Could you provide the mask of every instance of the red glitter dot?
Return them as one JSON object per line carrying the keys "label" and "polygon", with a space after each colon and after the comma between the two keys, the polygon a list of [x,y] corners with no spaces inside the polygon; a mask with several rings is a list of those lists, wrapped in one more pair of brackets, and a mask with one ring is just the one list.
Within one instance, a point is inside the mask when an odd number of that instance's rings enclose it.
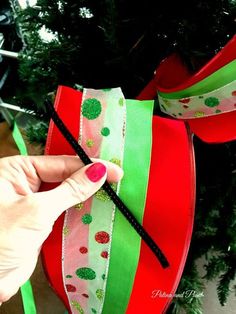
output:
{"label": "red glitter dot", "polygon": [[86,298],[89,298],[89,295],[85,293],[83,293],[82,296]]}
{"label": "red glitter dot", "polygon": [[108,252],[107,251],[103,251],[102,253],[101,251],[101,257],[106,258],[108,258]]}
{"label": "red glitter dot", "polygon": [[234,91],[232,91],[232,96],[236,96],[236,90]]}
{"label": "red glitter dot", "polygon": [[80,250],[79,248],[80,253],[85,254],[89,251],[88,250],[86,247],[80,247]]}
{"label": "red glitter dot", "polygon": [[179,102],[186,104],[190,102],[190,98],[182,98],[184,99],[180,99]]}
{"label": "red glitter dot", "polygon": [[66,284],[66,288],[67,292],[76,292],[76,287],[70,284]]}
{"label": "red glitter dot", "polygon": [[108,243],[110,239],[110,237],[108,233],[104,231],[99,231],[101,232],[97,232],[95,235],[95,239],[98,243],[105,244],[103,243]]}

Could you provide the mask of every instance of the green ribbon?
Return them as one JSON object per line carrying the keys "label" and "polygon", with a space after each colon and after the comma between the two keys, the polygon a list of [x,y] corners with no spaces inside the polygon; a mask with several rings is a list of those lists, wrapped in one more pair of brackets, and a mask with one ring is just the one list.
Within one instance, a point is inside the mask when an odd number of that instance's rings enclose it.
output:
{"label": "green ribbon", "polygon": [[[153,101],[148,101],[126,100],[127,110],[125,144],[123,166],[125,176],[122,180],[120,188],[120,197],[125,200],[126,205],[130,208],[140,223],[142,223],[144,213],[149,174],[152,140],[152,131]],[[102,314],[124,314],[127,308],[132,290],[140,253],[140,249],[141,241],[140,237],[123,216],[117,209],[113,229],[110,262],[107,283],[104,305]]]}
{"label": "green ribbon", "polygon": [[[21,288],[21,292],[23,305],[24,311],[25,314],[37,314],[36,309],[34,297],[32,287],[29,279]],[[14,119],[12,136],[21,155],[26,156],[27,154],[27,148],[24,141],[20,131]]]}
{"label": "green ribbon", "polygon": [[25,284],[21,286],[21,293],[23,305],[24,311],[25,314],[35,314],[37,313],[36,308],[33,292],[31,282],[30,284],[30,280],[28,280]]}
{"label": "green ribbon", "polygon": [[198,96],[196,95],[207,93],[219,88],[235,80],[236,76],[236,60],[234,60],[218,70],[206,78],[191,86],[183,90],[176,92],[171,93],[167,93],[159,92],[159,95],[164,98],[169,99],[178,99],[187,97],[192,96]]}

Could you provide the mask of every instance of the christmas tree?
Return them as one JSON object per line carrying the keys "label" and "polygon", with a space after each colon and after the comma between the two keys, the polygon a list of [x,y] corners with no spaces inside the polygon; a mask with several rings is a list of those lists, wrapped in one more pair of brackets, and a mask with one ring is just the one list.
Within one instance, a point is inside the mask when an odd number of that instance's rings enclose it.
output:
{"label": "christmas tree", "polygon": [[[25,42],[19,61],[19,75],[15,100],[26,108],[40,111],[46,96],[54,92],[59,84],[79,87],[101,88],[121,86],[127,98],[135,97],[149,81],[161,60],[173,52],[177,52],[191,71],[195,72],[222,48],[235,33],[236,27],[236,0],[180,1],[172,3],[163,1],[159,3],[153,0],[142,1],[104,0],[99,1],[83,0],[38,0],[36,5],[22,10],[12,0],[12,5]],[[203,256],[206,258],[205,267],[205,276],[207,280],[218,279],[217,290],[220,304],[225,305],[231,286],[236,274],[236,198],[235,194],[236,182],[236,142],[218,145],[207,145],[195,137],[197,177],[197,191],[196,214],[192,241],[189,254],[183,276],[178,289],[179,293],[188,290],[202,291],[204,282],[199,273],[196,264],[198,259]],[[169,313],[178,313],[182,308],[188,313],[201,313],[201,301],[198,297],[190,300],[175,298],[169,309]],[[43,28],[51,35],[50,41],[42,37]]]}

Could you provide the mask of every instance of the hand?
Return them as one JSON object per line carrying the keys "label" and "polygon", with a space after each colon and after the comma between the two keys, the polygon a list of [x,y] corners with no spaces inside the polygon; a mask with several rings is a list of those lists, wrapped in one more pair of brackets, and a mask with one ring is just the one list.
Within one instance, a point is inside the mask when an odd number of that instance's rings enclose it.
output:
{"label": "hand", "polygon": [[[51,231],[54,223],[61,213],[72,206],[76,204],[84,201],[96,192],[103,184],[107,178],[111,182],[117,182],[122,178],[123,172],[119,167],[109,162],[96,160],[92,165],[84,166],[78,157],[70,156],[15,156],[0,159],[0,304],[8,299],[17,292],[20,286],[25,283],[31,275],[36,265],[41,246]],[[41,182],[62,182],[57,188],[44,192],[38,192]]]}

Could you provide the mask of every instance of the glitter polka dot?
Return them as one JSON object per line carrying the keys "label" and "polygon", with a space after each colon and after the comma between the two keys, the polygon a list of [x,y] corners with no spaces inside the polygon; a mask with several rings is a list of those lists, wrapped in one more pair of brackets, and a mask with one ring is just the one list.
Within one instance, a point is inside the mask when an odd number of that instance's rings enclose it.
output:
{"label": "glitter polka dot", "polygon": [[76,210],[77,208],[78,211],[82,209],[84,205],[83,203],[79,203],[74,206]]}
{"label": "glitter polka dot", "polygon": [[101,244],[108,243],[110,239],[110,237],[108,233],[104,231],[100,231],[95,234],[95,238],[96,242],[101,243]]}
{"label": "glitter polka dot", "polygon": [[232,90],[232,94],[231,92],[232,96],[236,96],[236,90],[234,90],[233,92]]}
{"label": "glitter polka dot", "polygon": [[115,158],[110,159],[110,163],[111,162],[119,166],[120,168],[121,166],[121,160],[117,158],[113,157]]}
{"label": "glitter polka dot", "polygon": [[92,221],[92,216],[89,214],[84,214],[82,217],[82,222],[85,224],[90,224]]}
{"label": "glitter polka dot", "polygon": [[120,98],[119,101],[119,105],[122,106],[124,105],[124,98]]}
{"label": "glitter polka dot", "polygon": [[106,276],[104,273],[102,276],[101,276],[104,281],[106,277]]}
{"label": "glitter polka dot", "polygon": [[96,295],[99,300],[102,300],[104,296],[104,291],[101,289],[97,289],[96,291]]}
{"label": "glitter polka dot", "polygon": [[195,112],[194,116],[197,118],[200,118],[205,116],[205,113],[201,111],[197,111],[199,112]]}
{"label": "glitter polka dot", "polygon": [[92,139],[88,139],[86,142],[86,146],[89,148],[92,148],[94,145],[94,141]]}
{"label": "glitter polka dot", "polygon": [[72,278],[72,275],[66,275],[66,278]]}
{"label": "glitter polka dot", "polygon": [[97,118],[101,113],[102,107],[100,101],[94,98],[89,98],[85,100],[82,105],[82,115],[89,120],[93,120]]}
{"label": "glitter polka dot", "polygon": [[63,233],[65,237],[66,236],[69,234],[69,229],[66,225],[63,229]]}
{"label": "glitter polka dot", "polygon": [[76,287],[70,284],[66,284],[66,286],[65,284],[67,292],[76,292]]}
{"label": "glitter polka dot", "polygon": [[85,254],[89,251],[88,250],[87,248],[83,246],[84,247],[80,247],[79,250],[81,254]]}
{"label": "glitter polka dot", "polygon": [[221,110],[218,109],[214,112],[217,113],[221,113]]}
{"label": "glitter polka dot", "polygon": [[79,314],[85,314],[83,309],[79,303],[77,301],[73,300],[71,302],[72,307],[74,307],[77,311]]}
{"label": "glitter polka dot", "polygon": [[107,201],[111,200],[110,199],[109,195],[105,192],[105,190],[101,188],[102,189],[100,189],[95,193],[95,197],[100,200],[104,202]]}
{"label": "glitter polka dot", "polygon": [[105,258],[106,260],[108,257],[108,252],[107,251],[103,251],[102,253],[101,251],[101,257]]}
{"label": "glitter polka dot", "polygon": [[86,267],[81,267],[83,268],[78,268],[76,271],[76,275],[81,279],[88,280],[92,280],[96,278],[96,274],[94,270],[90,268]]}
{"label": "glitter polka dot", "polygon": [[101,134],[104,136],[109,136],[110,132],[110,129],[107,127],[103,127],[101,131]]}
{"label": "glitter polka dot", "polygon": [[214,107],[218,105],[219,105],[219,99],[215,97],[210,97],[206,98],[204,102],[206,106],[210,107]]}
{"label": "glitter polka dot", "polygon": [[85,293],[83,293],[82,296],[86,298],[89,298],[89,295]]}
{"label": "glitter polka dot", "polygon": [[182,98],[184,99],[180,99],[179,102],[185,104],[189,103],[190,102],[190,98]]}
{"label": "glitter polka dot", "polygon": [[92,313],[95,314],[98,312],[93,308],[91,308]]}

